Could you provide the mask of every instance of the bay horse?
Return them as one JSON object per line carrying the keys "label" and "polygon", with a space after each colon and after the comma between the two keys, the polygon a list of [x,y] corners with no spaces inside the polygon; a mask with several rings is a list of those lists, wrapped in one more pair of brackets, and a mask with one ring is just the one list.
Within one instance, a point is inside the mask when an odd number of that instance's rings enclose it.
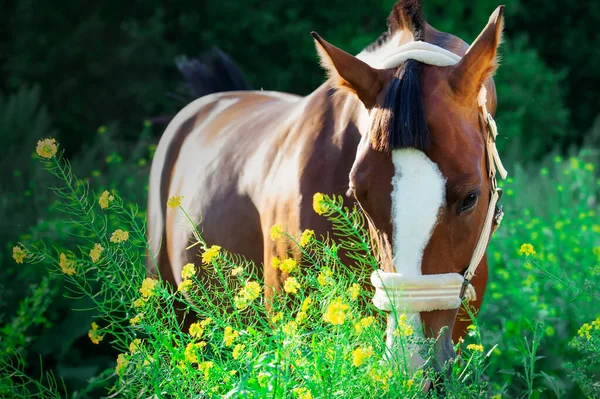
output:
{"label": "bay horse", "polygon": [[[473,292],[471,305],[479,310],[487,282],[488,268],[484,252],[501,213],[493,212],[499,193],[494,180],[497,155],[490,130],[496,108],[496,94],[493,79],[503,25],[503,6],[498,7],[477,39],[470,46],[453,35],[438,31],[425,21],[420,0],[398,0],[388,19],[388,31],[357,56],[350,55],[313,33],[318,53],[330,79],[306,97],[267,91],[238,91],[209,94],[189,104],[172,120],[161,139],[151,166],[147,225],[151,249],[162,277],[174,285],[180,284],[183,264],[196,261],[196,252],[186,250],[193,232],[180,228],[176,211],[165,206],[171,196],[181,196],[191,219],[201,222],[199,227],[207,243],[219,245],[260,265],[268,265],[273,256],[285,257],[292,249],[283,239],[273,243],[269,235],[270,226],[280,223],[288,233],[298,235],[307,227],[325,236],[331,225],[312,210],[314,193],[346,194],[348,207],[356,201],[368,217],[371,230],[389,247],[391,261],[381,266],[388,275],[372,277],[375,285],[401,277],[430,292],[434,304],[412,307],[411,320],[428,337],[438,337],[436,348],[440,364],[455,356],[452,341],[464,335],[468,323],[456,317],[466,286]],[[285,278],[279,269],[263,266],[266,300],[281,288]],[[451,303],[440,294],[453,291]]]}

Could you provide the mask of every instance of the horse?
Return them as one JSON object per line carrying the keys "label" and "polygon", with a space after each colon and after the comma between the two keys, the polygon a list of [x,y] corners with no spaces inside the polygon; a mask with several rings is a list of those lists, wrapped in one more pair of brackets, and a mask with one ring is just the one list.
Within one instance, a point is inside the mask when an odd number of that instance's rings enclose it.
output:
{"label": "horse", "polygon": [[[307,97],[271,91],[231,91],[208,94],[187,105],[168,125],[157,147],[150,174],[147,225],[151,252],[155,255],[147,267],[175,286],[180,283],[182,266],[195,260],[195,251],[185,250],[193,236],[191,230],[180,229],[175,211],[166,206],[169,197],[182,195],[190,218],[197,221],[207,243],[219,245],[263,266],[259,271],[265,283],[265,302],[281,289],[286,276],[268,265],[274,256],[283,257],[293,250],[283,239],[275,242],[268,236],[271,225],[279,224],[293,236],[310,227],[318,235],[326,235],[332,225],[312,211],[313,195],[318,192],[344,195],[347,206],[357,203],[367,216],[371,233],[387,250],[389,261],[382,264],[384,273],[371,277],[379,291],[383,281],[413,281],[416,292],[427,289],[431,299],[411,307],[410,318],[426,337],[436,338],[437,361],[441,364],[455,356],[452,342],[464,336],[468,322],[457,316],[462,298],[470,291],[472,308],[477,311],[481,305],[489,276],[485,248],[502,215],[496,206],[499,195],[495,177],[497,157],[493,119],[497,102],[493,78],[503,26],[503,5],[497,8],[476,40],[470,46],[458,37],[434,29],[424,18],[420,0],[398,0],[388,17],[388,30],[356,56],[347,53],[313,33],[315,44],[328,79]],[[452,290],[452,299],[444,298]]]}

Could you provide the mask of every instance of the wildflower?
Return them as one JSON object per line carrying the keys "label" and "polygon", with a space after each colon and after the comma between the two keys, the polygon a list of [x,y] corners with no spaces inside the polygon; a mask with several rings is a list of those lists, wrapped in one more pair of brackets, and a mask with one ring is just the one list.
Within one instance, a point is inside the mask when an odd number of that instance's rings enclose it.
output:
{"label": "wildflower", "polygon": [[502,399],[501,395],[499,394],[497,394],[493,396],[492,395],[491,399]]}
{"label": "wildflower", "polygon": [[402,383],[403,388],[407,389],[411,389],[414,384],[414,381],[411,379],[407,380]]}
{"label": "wildflower", "polygon": [[301,311],[296,315],[296,321],[298,324],[302,324],[303,323],[307,320],[308,316],[307,312]]}
{"label": "wildflower", "polygon": [[348,290],[352,300],[356,300],[358,297],[360,293],[360,285],[356,283],[355,283],[351,285],[351,286]]}
{"label": "wildflower", "polygon": [[129,350],[132,354],[136,352],[140,349],[141,345],[141,339],[137,338],[131,342],[129,346]]}
{"label": "wildflower", "polygon": [[413,328],[411,324],[407,322],[407,318],[406,314],[402,314],[398,317],[397,324],[397,328],[394,332],[395,337],[396,336],[402,336],[407,337],[411,336],[414,332]]}
{"label": "wildflower", "polygon": [[115,372],[119,375],[121,375],[122,370],[127,366],[128,362],[124,354],[119,354],[117,358],[117,364],[115,368]]}
{"label": "wildflower", "polygon": [[343,325],[346,317],[346,312],[349,308],[349,306],[343,303],[341,298],[338,298],[331,302],[326,311],[323,315],[323,320],[334,325]]}
{"label": "wildflower", "polygon": [[256,282],[252,281],[248,281],[244,287],[240,289],[237,296],[234,299],[237,308],[241,310],[245,309],[248,305],[251,302],[259,296],[263,288]]}
{"label": "wildflower", "polygon": [[273,241],[275,241],[279,239],[283,234],[283,229],[281,225],[277,224],[275,225],[273,225],[270,230],[270,235]]}
{"label": "wildflower", "polygon": [[291,321],[283,325],[282,330],[285,335],[290,336],[294,335],[298,328],[298,326],[296,322],[295,321]]}
{"label": "wildflower", "polygon": [[271,318],[272,323],[276,324],[277,323],[282,320],[283,316],[283,314],[282,312],[278,312],[276,315]]}
{"label": "wildflower", "polygon": [[309,296],[304,299],[301,307],[301,311],[303,312],[307,312],[310,306],[313,302],[312,298]]}
{"label": "wildflower", "polygon": [[46,138],[46,139],[38,141],[36,151],[39,156],[43,158],[49,159],[55,156],[57,152],[58,145],[56,144],[56,140],[52,138]]}
{"label": "wildflower", "polygon": [[101,208],[101,209],[105,209],[109,207],[110,203],[114,200],[114,196],[109,194],[109,192],[105,190],[100,196],[98,201]]}
{"label": "wildflower", "polygon": [[181,277],[184,279],[187,279],[192,277],[195,275],[196,271],[195,267],[193,263],[187,263],[183,268],[181,273]]}
{"label": "wildflower", "polygon": [[13,254],[12,256],[16,263],[20,264],[24,263],[24,260],[26,256],[26,253],[23,247],[19,246],[14,246],[13,249]]}
{"label": "wildflower", "polygon": [[184,352],[185,360],[189,362],[190,363],[198,363],[198,358],[197,353],[201,350],[206,346],[206,342],[202,341],[201,341],[197,343],[188,343],[186,347]]}
{"label": "wildflower", "polygon": [[367,316],[369,317],[362,318],[359,322],[354,325],[355,332],[358,334],[362,333],[363,330],[373,324],[375,320],[373,316]]}
{"label": "wildflower", "polygon": [[59,265],[63,273],[68,275],[72,275],[76,274],[76,270],[73,266],[74,262],[73,260],[67,258],[67,256],[63,253],[62,252],[59,256]]}
{"label": "wildflower", "polygon": [[228,347],[232,345],[235,339],[239,337],[239,332],[235,330],[231,327],[230,326],[226,326],[224,332],[224,337],[223,339],[226,346]]}
{"label": "wildflower", "polygon": [[302,234],[300,240],[300,246],[304,247],[314,238],[315,234],[314,230],[306,229]]}
{"label": "wildflower", "polygon": [[467,346],[467,350],[470,350],[476,352],[483,352],[484,349],[483,345],[479,344],[470,344]]}
{"label": "wildflower", "polygon": [[154,291],[156,287],[157,282],[158,281],[151,278],[147,278],[143,280],[141,287],[139,291],[142,295],[142,297],[147,298],[148,298],[154,294]]}
{"label": "wildflower", "polygon": [[110,240],[110,242],[115,243],[121,243],[127,241],[129,237],[129,233],[128,232],[121,229],[116,229],[112,234]]}
{"label": "wildflower", "polygon": [[168,199],[167,204],[168,207],[173,209],[178,207],[181,206],[181,202],[183,198],[183,196],[173,196]]}
{"label": "wildflower", "polygon": [[584,169],[587,171],[591,171],[590,172],[594,170],[594,164],[592,163],[587,163],[584,165]]}
{"label": "wildflower", "polygon": [[297,294],[299,287],[300,289],[300,285],[297,280],[293,277],[288,277],[285,282],[284,284],[284,288],[285,292],[292,294]]}
{"label": "wildflower", "polygon": [[144,306],[146,304],[146,300],[145,302],[144,298],[138,298],[133,302],[133,306],[136,308],[140,308]]}
{"label": "wildflower", "polygon": [[281,263],[281,260],[277,257],[276,256],[272,258],[271,265],[274,269],[278,269]]}
{"label": "wildflower", "polygon": [[209,264],[212,260],[218,256],[221,249],[221,247],[217,245],[212,245],[210,248],[206,249],[204,253],[202,255],[202,259],[204,264]]}
{"label": "wildflower", "polygon": [[143,316],[142,314],[139,314],[129,320],[130,324],[133,326],[138,325],[140,323]]}
{"label": "wildflower", "polygon": [[234,348],[232,355],[232,357],[236,360],[239,358],[242,352],[245,348],[245,345],[239,344],[237,344]]}
{"label": "wildflower", "polygon": [[233,268],[231,272],[232,276],[236,276],[241,273],[242,273],[243,269],[240,265],[240,267]]}
{"label": "wildflower", "polygon": [[189,290],[192,285],[192,280],[188,279],[184,279],[178,286],[178,291],[183,293],[189,291]]}
{"label": "wildflower", "polygon": [[315,193],[313,197],[313,208],[316,213],[320,215],[321,215],[327,210],[326,205],[324,201],[324,195],[321,193]]}
{"label": "wildflower", "polygon": [[352,352],[352,361],[354,366],[357,367],[361,366],[367,358],[369,358],[373,353],[372,347],[368,346],[370,347],[359,347],[353,351]]}
{"label": "wildflower", "polygon": [[88,336],[92,342],[92,343],[97,344],[98,344],[103,340],[103,336],[98,332],[99,327],[98,327],[97,323],[93,322],[91,324],[91,328],[88,332]]}
{"label": "wildflower", "polygon": [[100,258],[101,254],[104,250],[104,249],[100,244],[96,243],[92,249],[90,251],[89,255],[93,263],[96,263]]}
{"label": "wildflower", "polygon": [[590,332],[592,329],[592,325],[588,324],[589,323],[584,323],[578,331],[578,335],[583,338],[585,338],[588,340],[592,339],[591,338],[591,336]]}
{"label": "wildflower", "polygon": [[200,323],[203,328],[205,328],[212,322],[212,318],[209,317],[202,321]]}
{"label": "wildflower", "polygon": [[323,272],[321,272],[317,278],[318,283],[322,286],[324,287],[326,285],[330,282],[329,279],[333,273],[330,269],[326,268],[325,268]]}
{"label": "wildflower", "polygon": [[290,258],[289,258],[284,260],[284,261],[280,263],[279,268],[282,272],[287,273],[292,273],[295,269],[297,264],[295,260]]}
{"label": "wildflower", "polygon": [[203,334],[204,332],[204,328],[201,323],[196,322],[196,323],[191,324],[189,328],[189,333],[191,337],[196,338],[200,338]]}
{"label": "wildflower", "polygon": [[205,362],[200,363],[198,367],[200,371],[203,371],[204,373],[204,379],[207,380],[209,379],[209,372],[214,366],[213,362],[209,361],[205,361]]}
{"label": "wildflower", "polygon": [[293,395],[294,394],[297,399],[314,399],[310,390],[304,387],[300,387],[298,388],[294,388],[292,391]]}
{"label": "wildflower", "polygon": [[528,257],[531,255],[535,255],[537,253],[536,252],[532,244],[527,243],[523,243],[518,252],[520,256],[521,255],[524,255]]}

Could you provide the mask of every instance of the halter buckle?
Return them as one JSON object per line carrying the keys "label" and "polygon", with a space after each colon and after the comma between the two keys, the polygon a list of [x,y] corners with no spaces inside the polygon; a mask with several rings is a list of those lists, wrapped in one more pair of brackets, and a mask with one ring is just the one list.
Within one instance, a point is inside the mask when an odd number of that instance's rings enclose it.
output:
{"label": "halter buckle", "polygon": [[463,281],[460,291],[459,296],[460,300],[462,301],[464,297],[466,291],[468,287],[471,283],[471,279],[466,279],[466,277]]}

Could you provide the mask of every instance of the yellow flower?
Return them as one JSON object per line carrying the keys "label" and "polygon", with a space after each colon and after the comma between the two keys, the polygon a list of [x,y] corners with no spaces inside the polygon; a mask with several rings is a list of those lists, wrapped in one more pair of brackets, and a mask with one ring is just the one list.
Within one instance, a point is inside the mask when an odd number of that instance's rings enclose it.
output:
{"label": "yellow flower", "polygon": [[16,263],[20,264],[24,263],[24,260],[26,256],[26,253],[23,247],[19,246],[14,246],[13,249],[13,254],[12,256]]}
{"label": "yellow flower", "polygon": [[398,317],[397,324],[397,328],[394,332],[393,334],[400,337],[403,336],[407,337],[412,335],[414,332],[413,328],[411,324],[407,322],[407,318],[406,314],[402,314]]}
{"label": "yellow flower", "polygon": [[285,282],[284,284],[284,288],[285,292],[292,294],[296,294],[297,293],[299,288],[301,287],[297,280],[293,277],[288,277]]}
{"label": "yellow flower", "polygon": [[240,267],[233,268],[231,272],[232,276],[236,276],[241,273],[242,273],[243,269],[240,265]]}
{"label": "yellow flower", "polygon": [[307,320],[308,316],[307,312],[301,311],[296,315],[296,321],[298,324],[302,324],[303,323]]}
{"label": "yellow flower", "polygon": [[56,155],[58,146],[55,139],[51,138],[46,138],[46,139],[38,141],[36,149],[37,154],[41,157],[48,159],[53,157]]}
{"label": "yellow flower", "polygon": [[235,304],[238,309],[242,310],[248,307],[249,303],[251,302],[259,296],[263,288],[256,282],[252,281],[248,281],[244,287],[239,290],[238,295],[234,299]]}
{"label": "yellow flower", "polygon": [[140,323],[143,316],[142,314],[139,314],[129,320],[130,324],[133,326],[138,325]]}
{"label": "yellow flower", "polygon": [[167,202],[167,206],[170,208],[176,208],[180,206],[181,206],[181,202],[183,198],[183,196],[173,196],[169,198]]}
{"label": "yellow flower", "polygon": [[320,215],[321,215],[327,210],[326,205],[324,202],[324,195],[321,193],[315,193],[313,197],[313,208],[316,213]]}
{"label": "yellow flower", "polygon": [[372,347],[368,346],[370,347],[359,347],[353,351],[352,352],[352,360],[354,367],[358,367],[362,365],[366,359],[370,357],[373,353]]}
{"label": "yellow flower", "polygon": [[294,388],[292,391],[295,396],[295,398],[300,399],[314,399],[310,390],[304,387],[299,387],[301,388]]}
{"label": "yellow flower", "polygon": [[198,367],[200,371],[203,371],[204,373],[204,379],[207,380],[208,380],[210,376],[209,374],[210,368],[211,370],[214,366],[213,362],[209,361],[205,361],[205,362],[200,363]]}
{"label": "yellow flower", "polygon": [[91,328],[88,332],[88,336],[92,342],[92,343],[97,344],[98,344],[103,340],[103,336],[98,332],[99,327],[98,327],[97,323],[93,322],[91,324]]}
{"label": "yellow flower", "polygon": [[143,280],[141,287],[139,291],[142,295],[142,297],[147,298],[148,298],[154,294],[154,291],[156,287],[157,282],[158,281],[151,278],[147,278]]}
{"label": "yellow flower", "polygon": [[483,352],[484,350],[484,349],[483,345],[477,344],[470,344],[467,346],[467,350],[470,350],[476,352]]}
{"label": "yellow flower", "polygon": [[100,244],[96,243],[92,249],[90,251],[89,255],[93,263],[95,263],[100,259],[101,253],[102,253],[104,249]]}
{"label": "yellow flower", "polygon": [[239,337],[239,332],[235,330],[231,327],[230,326],[226,326],[224,332],[224,337],[223,339],[226,346],[228,347],[232,345],[235,339]]}
{"label": "yellow flower", "polygon": [[346,312],[349,308],[349,306],[343,303],[341,298],[337,298],[329,304],[328,308],[323,316],[323,320],[334,325],[343,325],[346,317]]}
{"label": "yellow flower", "polygon": [[291,321],[283,325],[282,330],[285,335],[290,336],[294,335],[297,330],[298,326],[296,322],[295,321]]}
{"label": "yellow flower", "polygon": [[121,229],[116,229],[112,234],[110,240],[110,242],[115,243],[121,243],[127,241],[129,237],[129,233],[128,232]]}
{"label": "yellow flower", "polygon": [[76,271],[74,267],[74,261],[70,259],[68,259],[66,255],[62,252],[59,256],[59,265],[63,273],[68,275],[72,275],[76,274]]}
{"label": "yellow flower", "polygon": [[212,322],[212,318],[209,317],[202,321],[200,323],[203,328],[205,328]]}
{"label": "yellow flower", "polygon": [[212,260],[218,256],[221,249],[221,247],[217,245],[212,245],[210,248],[206,249],[204,253],[202,255],[202,259],[204,264],[209,264]]}
{"label": "yellow flower", "polygon": [[239,358],[242,352],[245,348],[245,345],[239,344],[237,344],[234,348],[232,355],[232,357],[236,360]]}
{"label": "yellow flower", "polygon": [[360,293],[360,285],[356,283],[355,283],[351,285],[351,286],[348,290],[349,294],[350,292],[351,298],[352,300],[356,300],[358,297]]}
{"label": "yellow flower", "polygon": [[313,302],[312,298],[309,296],[304,299],[301,307],[301,311],[303,312],[307,312],[310,306]]}
{"label": "yellow flower", "polygon": [[204,331],[204,326],[203,328],[202,324],[197,322],[190,325],[189,330],[189,334],[194,338],[199,338],[203,335]]}
{"label": "yellow flower", "polygon": [[591,171],[590,172],[594,170],[594,164],[592,163],[587,163],[584,165],[584,169],[587,171]]}
{"label": "yellow flower", "polygon": [[183,293],[189,291],[189,290],[192,285],[192,280],[188,279],[184,279],[178,286],[178,291]]}
{"label": "yellow flower", "polygon": [[109,207],[110,203],[114,200],[114,196],[109,194],[109,192],[105,190],[100,196],[98,201],[101,208],[101,209],[105,209]]}
{"label": "yellow flower", "polygon": [[318,283],[322,286],[324,286],[328,284],[329,282],[329,278],[333,273],[330,269],[326,268],[325,268],[323,272],[321,272],[317,278]]}
{"label": "yellow flower", "polygon": [[314,238],[315,234],[314,230],[306,229],[302,234],[300,240],[300,244],[303,248],[304,247]]}
{"label": "yellow flower", "polygon": [[591,338],[590,330],[591,331],[592,330],[592,326],[590,324],[586,323],[584,323],[578,331],[578,335],[583,338],[585,338],[588,340],[592,339]]}
{"label": "yellow flower", "polygon": [[272,323],[276,324],[277,323],[282,320],[283,316],[283,314],[282,312],[278,312],[276,315],[271,318]]}
{"label": "yellow flower", "polygon": [[499,394],[492,396],[491,399],[502,399],[501,395]]}
{"label": "yellow flower", "polygon": [[121,373],[126,366],[127,366],[128,362],[124,354],[119,354],[117,358],[117,365],[115,369],[115,372],[119,375],[121,375]]}
{"label": "yellow flower", "polygon": [[195,275],[196,271],[195,267],[193,263],[187,263],[183,268],[181,273],[181,277],[184,279],[187,279],[192,277]]}
{"label": "yellow flower", "polygon": [[273,225],[270,230],[270,235],[273,241],[275,241],[279,239],[283,234],[283,229],[281,225],[277,224],[275,225]]}
{"label": "yellow flower", "polygon": [[133,302],[133,306],[136,308],[140,308],[144,306],[146,303],[145,299],[143,298],[138,298]]}
{"label": "yellow flower", "polygon": [[535,255],[537,253],[536,252],[532,244],[527,243],[523,243],[518,252],[520,256],[521,255],[524,255],[528,257],[531,255]]}
{"label": "yellow flower", "polygon": [[271,265],[274,269],[278,269],[280,264],[281,264],[281,260],[277,257],[276,256],[272,258]]}
{"label": "yellow flower", "polygon": [[290,273],[295,269],[297,264],[295,260],[290,258],[288,258],[279,264],[279,268],[282,272],[286,273]]}
{"label": "yellow flower", "polygon": [[132,354],[138,351],[141,347],[141,339],[136,338],[131,342],[129,346],[129,350]]}
{"label": "yellow flower", "polygon": [[354,325],[355,332],[358,334],[362,333],[364,329],[368,327],[373,324],[375,320],[373,316],[367,316],[369,317],[362,318],[359,322]]}
{"label": "yellow flower", "polygon": [[185,360],[189,362],[190,363],[198,363],[198,358],[197,353],[201,350],[206,346],[206,342],[202,341],[201,341],[197,343],[188,343],[186,347],[184,352]]}

